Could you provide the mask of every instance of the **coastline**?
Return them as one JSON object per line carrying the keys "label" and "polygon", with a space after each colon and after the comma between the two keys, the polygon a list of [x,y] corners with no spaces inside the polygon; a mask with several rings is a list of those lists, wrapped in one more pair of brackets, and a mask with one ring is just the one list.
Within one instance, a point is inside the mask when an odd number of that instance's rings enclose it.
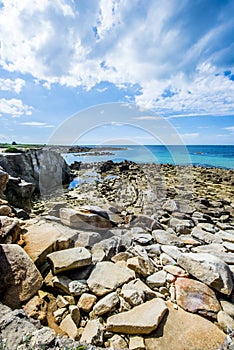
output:
{"label": "coastline", "polygon": [[[28,324],[24,332],[31,332],[31,324],[27,317],[32,317],[51,329],[34,330],[38,342],[44,331],[50,333],[51,345],[58,341],[55,333],[65,334],[87,346],[107,348],[124,346],[127,350],[135,335],[145,349],[158,348],[168,350],[168,340],[172,335],[171,350],[178,346],[178,335],[182,336],[184,342],[193,344],[193,348],[217,348],[222,345],[227,349],[234,343],[229,329],[234,323],[231,314],[233,305],[234,241],[234,170],[163,164],[138,164],[131,161],[86,163],[77,162],[68,168],[61,156],[50,154],[49,173],[45,172],[46,186],[54,186],[49,196],[34,202],[27,218],[20,217],[6,196],[10,185],[26,189],[24,175],[27,168],[27,181],[32,180],[35,186],[39,186],[40,178],[35,177],[35,168],[30,169],[43,154],[39,150],[28,155],[11,155],[9,170],[19,172],[19,167],[14,168],[17,159],[23,159],[21,182],[1,170],[0,190],[1,194],[0,210],[4,217],[0,215],[1,225],[1,247],[12,269],[1,267],[9,284],[4,284],[0,294],[2,302],[14,309],[23,307]],[[17,349],[12,342],[12,327],[1,328],[7,314],[12,312],[0,305],[4,312],[0,324],[0,331],[6,338],[12,349]],[[51,172],[55,164],[60,164],[66,176],[62,193],[57,194],[55,185],[62,189],[55,171]],[[17,255],[26,254],[32,261],[21,262],[21,266],[11,258],[13,249],[17,249]],[[22,281],[19,274],[13,274],[23,268],[28,271],[29,266],[35,270]],[[184,322],[184,330],[171,324],[178,324],[178,317]],[[28,292],[22,297],[15,283],[16,278],[20,289]],[[77,187],[67,189],[77,177]],[[160,337],[161,327],[164,327],[164,335]],[[12,228],[6,231],[4,222]],[[32,277],[38,281],[30,285]],[[54,349],[48,342],[46,349]],[[91,325],[95,332],[90,334]],[[125,315],[123,324],[120,319]]]}

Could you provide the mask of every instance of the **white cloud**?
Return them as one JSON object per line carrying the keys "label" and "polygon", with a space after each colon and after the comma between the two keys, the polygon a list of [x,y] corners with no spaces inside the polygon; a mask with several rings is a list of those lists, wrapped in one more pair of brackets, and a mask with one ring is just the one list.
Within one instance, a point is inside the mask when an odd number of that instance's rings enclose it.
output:
{"label": "white cloud", "polygon": [[159,116],[140,116],[133,119],[140,120],[159,120],[163,118]]}
{"label": "white cloud", "polygon": [[[144,2],[125,0],[102,0],[83,2],[68,0],[34,0],[3,0],[3,6],[0,11],[1,54],[0,63],[4,69],[13,72],[29,73],[46,88],[50,89],[53,83],[73,87],[81,86],[89,90],[102,81],[107,81],[127,90],[129,86],[138,85],[138,93],[134,96],[137,104],[145,108],[153,108],[161,114],[202,115],[206,114],[225,115],[234,113],[234,82],[222,73],[227,69],[233,70],[233,21],[232,17],[233,2],[227,5],[221,2],[216,7],[208,2],[198,8],[196,2],[183,1],[179,3],[171,0],[158,1],[152,0]],[[23,87],[18,86],[16,93]],[[197,17],[201,25],[197,26]],[[212,14],[208,13],[212,7]]]}
{"label": "white cloud", "polygon": [[200,134],[198,133],[182,133],[184,134],[179,134],[180,136],[181,137],[185,139],[193,139],[199,137]]}
{"label": "white cloud", "polygon": [[5,91],[14,91],[18,94],[20,93],[22,89],[25,85],[25,80],[18,78],[14,80],[10,79],[6,79],[0,78],[0,90]]}
{"label": "white cloud", "polygon": [[4,98],[0,99],[0,113],[12,115],[10,116],[14,117],[18,117],[22,115],[31,115],[32,113],[33,108],[30,106],[23,104],[22,100],[18,99],[7,99]]}
{"label": "white cloud", "polygon": [[234,126],[229,126],[231,127],[226,127],[222,129],[227,130],[231,132],[232,133],[234,133]]}
{"label": "white cloud", "polygon": [[28,126],[37,127],[48,128],[52,128],[55,126],[53,125],[52,125],[42,122],[30,121],[32,122],[23,122],[19,124],[21,125]]}

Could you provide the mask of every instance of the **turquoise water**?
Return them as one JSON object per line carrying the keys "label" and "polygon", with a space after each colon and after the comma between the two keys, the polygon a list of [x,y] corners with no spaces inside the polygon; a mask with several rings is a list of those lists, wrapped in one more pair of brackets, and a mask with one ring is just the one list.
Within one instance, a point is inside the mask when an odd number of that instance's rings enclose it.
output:
{"label": "turquoise water", "polygon": [[[177,146],[148,145],[144,146],[134,145],[124,145],[124,150],[111,150],[112,155],[89,156],[83,153],[82,155],[71,153],[73,154],[64,154],[64,157],[69,164],[73,163],[75,161],[80,161],[84,163],[88,163],[111,160],[117,162],[125,160],[133,161],[137,163],[152,163],[163,164],[186,165],[194,165],[208,167],[216,167],[230,169],[234,169],[234,145],[225,145],[221,146],[215,145]],[[93,146],[93,149],[98,150],[98,146]]]}

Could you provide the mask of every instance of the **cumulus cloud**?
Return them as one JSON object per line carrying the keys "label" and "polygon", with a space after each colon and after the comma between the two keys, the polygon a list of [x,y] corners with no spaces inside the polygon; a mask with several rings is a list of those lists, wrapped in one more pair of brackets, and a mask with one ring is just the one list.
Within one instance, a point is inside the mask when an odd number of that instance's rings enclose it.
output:
{"label": "cumulus cloud", "polygon": [[[102,81],[113,83],[119,88],[126,89],[136,84],[140,87],[134,97],[136,103],[145,108],[153,108],[164,115],[179,112],[183,115],[200,114],[233,114],[234,109],[233,54],[233,38],[234,24],[233,19],[234,3],[215,0],[207,0],[202,7],[200,2],[188,1],[179,2],[168,0],[161,2],[153,0],[144,1],[116,0],[79,1],[63,0],[48,1],[44,0],[3,0],[0,12],[1,54],[0,63],[4,69],[13,72],[29,73],[38,81],[48,88],[55,84],[73,87],[81,86],[89,90]],[[224,74],[227,69],[231,71],[230,75]]]}
{"label": "cumulus cloud", "polygon": [[19,117],[23,115],[31,115],[32,113],[33,108],[30,106],[23,104],[22,100],[18,99],[7,99],[4,98],[0,99],[0,113],[5,114],[11,115],[13,117]]}
{"label": "cumulus cloud", "polygon": [[11,79],[6,79],[0,78],[0,90],[5,91],[14,91],[18,94],[20,93],[22,89],[25,85],[25,81],[22,79],[18,78],[13,80]]}

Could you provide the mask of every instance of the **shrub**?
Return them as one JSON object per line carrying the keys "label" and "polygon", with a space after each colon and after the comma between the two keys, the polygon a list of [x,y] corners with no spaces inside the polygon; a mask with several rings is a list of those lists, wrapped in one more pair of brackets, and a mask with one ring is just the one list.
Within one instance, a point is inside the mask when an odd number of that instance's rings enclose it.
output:
{"label": "shrub", "polygon": [[22,150],[15,147],[9,146],[10,147],[6,148],[5,152],[8,153],[23,153],[23,151]]}

